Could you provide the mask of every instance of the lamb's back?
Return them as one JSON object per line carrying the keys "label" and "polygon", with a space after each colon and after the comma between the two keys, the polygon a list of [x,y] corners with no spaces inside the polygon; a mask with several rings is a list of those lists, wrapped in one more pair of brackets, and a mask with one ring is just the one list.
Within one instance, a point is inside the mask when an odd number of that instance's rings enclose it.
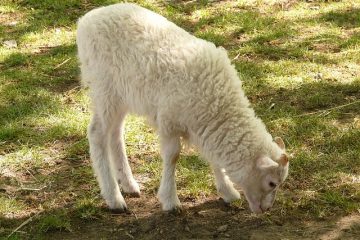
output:
{"label": "lamb's back", "polygon": [[199,41],[201,41],[165,18],[151,11],[134,4],[126,3],[121,3],[92,10],[81,18],[78,23],[78,44],[83,44],[87,42],[97,43],[97,50],[101,50],[110,54],[119,54],[116,59],[121,59],[126,57],[130,60],[142,61],[145,56],[146,59],[159,58],[174,58],[174,55],[179,54],[180,50],[186,48],[190,51],[199,48]]}
{"label": "lamb's back", "polygon": [[[79,48],[79,55],[82,67],[89,76],[98,75],[97,71],[101,71],[110,76],[111,81],[109,89],[116,89],[124,99],[123,100],[130,105],[130,109],[139,114],[148,115],[161,109],[178,120],[182,118],[181,112],[188,112],[187,116],[209,111],[210,103],[215,113],[224,104],[229,104],[234,101],[229,98],[230,91],[234,90],[233,85],[240,84],[235,72],[224,50],[216,48],[214,44],[195,37],[165,18],[157,14],[133,4],[126,3],[113,5],[93,10],[79,20],[77,41]],[[98,83],[96,87],[104,87]]]}

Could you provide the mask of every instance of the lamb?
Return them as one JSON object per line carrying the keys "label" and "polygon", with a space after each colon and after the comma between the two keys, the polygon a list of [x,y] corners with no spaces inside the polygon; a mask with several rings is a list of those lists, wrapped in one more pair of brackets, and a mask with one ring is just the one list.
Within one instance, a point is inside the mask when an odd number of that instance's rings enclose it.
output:
{"label": "lamb", "polygon": [[175,167],[181,148],[181,138],[198,147],[201,154],[206,158],[213,170],[218,193],[227,203],[239,199],[240,195],[233,184],[241,187],[252,211],[256,213],[264,212],[272,207],[277,190],[288,174],[288,160],[285,150],[284,142],[279,138],[273,139],[262,122],[255,114],[243,92],[238,74],[223,48],[218,48],[212,43],[195,37],[158,14],[134,4],[122,3],[99,8],[91,11],[78,20],[77,36],[78,54],[80,60],[82,83],[89,88],[89,93],[93,107],[93,115],[88,130],[88,137],[93,168],[101,189],[101,193],[110,209],[121,212],[128,208],[120,190],[119,183],[123,192],[136,196],[140,196],[140,189],[133,176],[127,159],[124,142],[124,117],[129,113],[145,116],[151,125],[155,127],[159,135],[163,164],[162,175],[158,196],[164,211],[170,211],[181,207],[176,191]]}

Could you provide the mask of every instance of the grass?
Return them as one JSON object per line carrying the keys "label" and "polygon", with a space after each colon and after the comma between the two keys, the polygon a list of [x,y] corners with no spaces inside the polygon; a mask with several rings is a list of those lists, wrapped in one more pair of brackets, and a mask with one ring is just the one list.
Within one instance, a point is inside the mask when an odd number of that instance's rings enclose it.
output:
{"label": "grass", "polygon": [[[289,178],[282,188],[269,222],[279,219],[310,221],[325,220],[358,213],[360,209],[360,120],[360,2],[347,0],[339,1],[278,1],[168,1],[134,1],[160,13],[196,36],[213,42],[217,45],[226,48],[243,81],[244,88],[258,115],[263,119],[271,133],[285,139],[289,152],[293,154]],[[12,235],[13,240],[33,237],[44,238],[50,233],[73,231],[79,222],[102,221],[108,217],[91,169],[86,138],[86,129],[89,119],[89,101],[84,90],[79,87],[79,71],[76,53],[75,38],[76,20],[86,12],[96,7],[118,2],[113,0],[67,1],[4,0],[0,5],[0,42],[15,40],[18,47],[8,48],[4,43],[0,47],[0,236],[6,237],[18,226],[35,213],[40,213],[33,222]],[[146,124],[143,118],[128,116],[126,128],[127,151],[135,173],[142,182],[146,196],[154,198],[159,184],[161,163],[156,134]],[[217,193],[208,166],[196,151],[188,150],[182,154],[177,172],[178,189],[181,200],[190,198],[195,202]]]}

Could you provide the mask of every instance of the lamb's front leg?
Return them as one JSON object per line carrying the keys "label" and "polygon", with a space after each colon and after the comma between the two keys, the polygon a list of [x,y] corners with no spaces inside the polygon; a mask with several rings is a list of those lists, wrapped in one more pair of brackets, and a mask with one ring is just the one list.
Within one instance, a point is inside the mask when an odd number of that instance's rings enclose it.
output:
{"label": "lamb's front leg", "polygon": [[229,203],[233,201],[237,200],[241,198],[240,193],[234,188],[233,184],[225,173],[223,169],[213,166],[213,169],[215,178],[216,186],[218,194],[222,197],[225,202]]}
{"label": "lamb's front leg", "polygon": [[181,205],[176,192],[175,171],[176,163],[178,159],[181,148],[180,139],[179,137],[168,137],[160,136],[161,150],[161,155],[163,160],[163,164],[162,177],[158,193],[158,197],[162,205],[162,210],[166,211],[174,210],[181,207],[179,206]]}

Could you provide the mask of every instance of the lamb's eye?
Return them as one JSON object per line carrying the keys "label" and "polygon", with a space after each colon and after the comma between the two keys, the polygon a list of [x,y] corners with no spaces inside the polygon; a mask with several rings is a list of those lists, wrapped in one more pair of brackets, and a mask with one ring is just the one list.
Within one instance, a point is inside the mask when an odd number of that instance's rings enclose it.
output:
{"label": "lamb's eye", "polygon": [[272,182],[270,182],[269,185],[271,188],[274,188],[278,185],[276,183]]}

